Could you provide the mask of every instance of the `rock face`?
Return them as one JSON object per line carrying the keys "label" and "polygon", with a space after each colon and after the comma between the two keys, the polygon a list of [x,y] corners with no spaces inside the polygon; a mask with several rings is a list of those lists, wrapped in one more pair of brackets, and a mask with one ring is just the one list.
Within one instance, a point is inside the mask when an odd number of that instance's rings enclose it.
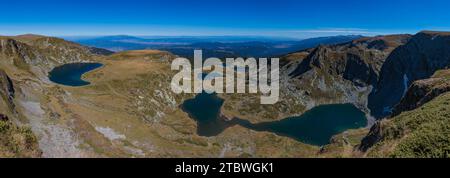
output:
{"label": "rock face", "polygon": [[[6,71],[14,83],[15,95],[14,99],[18,113],[3,112],[11,120],[19,122],[24,121],[32,130],[20,129],[28,141],[24,145],[32,150],[38,147],[43,152],[37,156],[50,157],[181,157],[188,155],[195,157],[238,157],[242,156],[265,157],[304,157],[313,156],[317,151],[317,147],[301,143],[294,140],[269,133],[253,132],[242,127],[233,127],[223,132],[220,136],[208,138],[199,136],[195,133],[196,123],[179,108],[180,103],[193,95],[176,95],[170,89],[170,80],[176,72],[170,69],[170,62],[175,56],[165,52],[148,50],[122,52],[109,56],[96,56],[85,47],[72,43],[53,38],[33,35],[15,37],[0,37],[5,41],[0,54],[0,67]],[[92,83],[88,86],[72,87],[58,85],[48,81],[47,73],[53,66],[79,61],[93,61],[104,64],[102,67],[84,74],[83,78]],[[9,139],[5,146],[16,142],[15,138],[23,138],[0,134],[0,147],[2,147],[1,141]],[[18,156],[31,157],[33,156],[8,151],[3,155],[0,149],[0,156]],[[23,62],[23,68],[12,61],[17,59]],[[1,98],[0,109],[7,108]],[[280,145],[275,151],[272,145]]]}
{"label": "rock face", "polygon": [[408,111],[415,109],[430,101],[436,97],[446,92],[450,92],[450,70],[442,70],[444,71],[439,71],[434,75],[431,78],[422,80],[416,81],[411,85],[406,94],[402,99],[399,104],[394,107],[393,114],[390,116],[393,117],[399,115],[401,112]]}
{"label": "rock face", "polygon": [[430,77],[436,71],[440,69],[444,69],[450,65],[450,33],[434,32],[429,32],[425,31],[417,34],[410,39],[408,43],[395,49],[386,60],[382,67],[379,80],[369,98],[369,106],[372,115],[378,118],[384,117],[392,113],[393,108],[401,99],[405,94],[410,84],[414,81]]}

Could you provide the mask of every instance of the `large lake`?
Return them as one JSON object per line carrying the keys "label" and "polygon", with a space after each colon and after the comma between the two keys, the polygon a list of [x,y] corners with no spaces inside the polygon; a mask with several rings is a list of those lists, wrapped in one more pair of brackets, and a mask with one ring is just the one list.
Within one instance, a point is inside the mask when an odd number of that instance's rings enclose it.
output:
{"label": "large lake", "polygon": [[182,105],[183,110],[189,114],[193,119],[197,121],[197,133],[202,136],[214,136],[219,134],[229,127],[237,124],[256,131],[266,131],[274,133],[278,135],[292,138],[304,143],[321,146],[329,143],[332,136],[343,132],[347,130],[361,128],[367,126],[367,120],[364,113],[351,104],[342,104],[324,105],[316,107],[306,112],[300,116],[287,118],[277,121],[253,124],[243,119],[236,118],[231,121],[226,121],[220,118],[220,109],[224,101],[214,94],[209,94],[203,93],[198,95],[193,99],[185,101]]}
{"label": "large lake", "polygon": [[49,73],[49,79],[53,82],[64,85],[71,86],[82,86],[89,85],[90,83],[81,79],[82,75],[87,72],[91,71],[98,68],[102,66],[102,64],[98,63],[69,63],[71,64],[66,64],[56,67],[51,71]]}

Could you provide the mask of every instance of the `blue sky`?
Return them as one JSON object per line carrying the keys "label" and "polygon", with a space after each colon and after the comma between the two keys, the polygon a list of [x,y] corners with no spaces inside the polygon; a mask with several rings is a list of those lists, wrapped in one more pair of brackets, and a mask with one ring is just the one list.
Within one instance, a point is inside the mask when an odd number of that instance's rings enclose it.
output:
{"label": "blue sky", "polygon": [[6,0],[0,0],[2,6],[0,22],[0,35],[13,35],[27,33],[33,33],[57,36],[87,36],[125,34],[132,35],[162,35],[166,36],[191,35],[246,35],[296,37],[300,38],[320,36],[355,34],[372,35],[394,33],[414,33],[421,30],[450,30],[450,1],[444,0],[348,0],[230,0],[131,0],[67,0],[62,2],[54,0],[24,0],[20,1]]}

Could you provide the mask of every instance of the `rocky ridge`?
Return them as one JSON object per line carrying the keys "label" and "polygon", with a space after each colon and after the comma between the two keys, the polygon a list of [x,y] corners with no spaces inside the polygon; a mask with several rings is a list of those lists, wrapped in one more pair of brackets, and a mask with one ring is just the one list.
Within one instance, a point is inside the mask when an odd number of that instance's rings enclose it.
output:
{"label": "rocky ridge", "polygon": [[378,80],[381,67],[385,60],[395,48],[404,44],[410,39],[411,35],[391,35],[389,36],[382,36],[363,38],[346,43],[334,45],[322,45],[316,48],[305,50],[287,55],[281,58],[280,81],[280,102],[274,105],[259,105],[258,97],[249,95],[245,96],[232,96],[222,95],[225,99],[223,113],[229,117],[234,117],[245,118],[253,122],[271,121],[280,119],[291,116],[299,115],[315,106],[323,104],[350,103],[354,104],[368,114],[367,99],[372,90],[372,87]]}

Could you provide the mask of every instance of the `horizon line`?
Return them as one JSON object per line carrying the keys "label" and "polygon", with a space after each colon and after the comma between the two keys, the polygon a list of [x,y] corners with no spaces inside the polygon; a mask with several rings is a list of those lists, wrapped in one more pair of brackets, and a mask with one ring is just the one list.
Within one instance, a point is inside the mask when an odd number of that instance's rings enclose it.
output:
{"label": "horizon line", "polygon": [[[187,35],[178,35],[174,34],[168,35],[143,34],[120,33],[114,34],[91,34],[85,35],[81,34],[77,35],[73,34],[69,35],[52,35],[36,33],[23,33],[12,35],[3,35],[0,31],[0,37],[3,36],[7,37],[10,36],[18,36],[31,35],[51,37],[63,38],[84,38],[107,37],[112,37],[121,36],[134,37],[147,38],[151,37],[158,38],[210,38],[224,37],[222,38],[231,37],[254,38],[280,39],[302,40],[307,39],[328,37],[349,36],[373,37],[377,36],[394,35],[405,35],[403,34],[413,35],[422,32],[430,31],[433,32],[450,32],[450,30],[429,30],[423,29],[425,30],[419,30],[413,33],[409,32],[399,33],[392,32],[394,33],[373,33],[369,32],[367,33],[341,34],[339,33],[335,34],[331,34],[315,35],[307,37],[299,37],[278,35],[262,35],[240,34],[227,34],[219,35],[221,34],[213,35],[208,34],[202,35],[193,35],[195,34]],[[297,32],[311,32],[311,30],[298,30]]]}

